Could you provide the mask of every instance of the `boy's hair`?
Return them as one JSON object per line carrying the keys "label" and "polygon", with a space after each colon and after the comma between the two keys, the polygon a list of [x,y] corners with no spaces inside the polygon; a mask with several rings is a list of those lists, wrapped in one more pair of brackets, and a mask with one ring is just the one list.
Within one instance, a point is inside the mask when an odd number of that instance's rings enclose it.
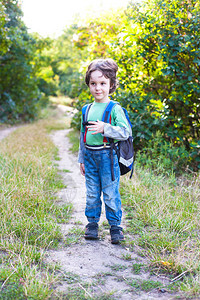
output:
{"label": "boy's hair", "polygon": [[90,79],[91,75],[92,72],[97,70],[101,72],[105,77],[110,79],[110,87],[109,94],[113,93],[116,89],[118,85],[118,81],[116,77],[116,74],[118,70],[118,67],[114,60],[107,58],[109,59],[97,59],[92,61],[88,67],[88,69],[86,73],[85,80],[86,84],[89,86]]}

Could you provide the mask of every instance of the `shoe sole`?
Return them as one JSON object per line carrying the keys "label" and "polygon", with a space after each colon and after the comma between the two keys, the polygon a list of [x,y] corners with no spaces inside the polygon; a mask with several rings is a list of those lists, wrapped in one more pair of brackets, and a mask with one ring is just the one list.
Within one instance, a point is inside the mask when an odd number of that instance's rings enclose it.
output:
{"label": "shoe sole", "polygon": [[88,240],[98,240],[99,238],[100,237],[86,235],[83,237]]}
{"label": "shoe sole", "polygon": [[120,242],[126,240],[124,238],[122,239],[111,240],[111,243],[114,244],[119,244]]}

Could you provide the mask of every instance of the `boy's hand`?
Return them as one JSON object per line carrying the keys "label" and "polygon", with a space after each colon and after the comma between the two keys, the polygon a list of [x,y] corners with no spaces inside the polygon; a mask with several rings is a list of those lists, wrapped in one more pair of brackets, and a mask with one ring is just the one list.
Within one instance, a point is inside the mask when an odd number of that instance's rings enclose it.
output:
{"label": "boy's hand", "polygon": [[80,171],[83,176],[85,176],[85,165],[82,163],[80,163]]}
{"label": "boy's hand", "polygon": [[104,125],[105,123],[101,121],[97,120],[96,122],[94,121],[89,121],[89,124],[92,124],[88,126],[87,125],[88,131],[94,131],[94,132],[90,134],[93,134],[104,133]]}

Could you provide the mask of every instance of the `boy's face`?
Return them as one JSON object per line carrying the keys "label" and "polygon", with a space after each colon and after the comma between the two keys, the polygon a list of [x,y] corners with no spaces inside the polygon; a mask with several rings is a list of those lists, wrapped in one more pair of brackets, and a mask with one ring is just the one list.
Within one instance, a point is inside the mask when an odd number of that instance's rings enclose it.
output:
{"label": "boy's face", "polygon": [[96,70],[91,73],[91,75],[89,83],[89,88],[91,93],[94,97],[96,102],[104,103],[109,101],[108,95],[109,97],[110,83],[110,79],[105,77],[104,76],[101,71]]}

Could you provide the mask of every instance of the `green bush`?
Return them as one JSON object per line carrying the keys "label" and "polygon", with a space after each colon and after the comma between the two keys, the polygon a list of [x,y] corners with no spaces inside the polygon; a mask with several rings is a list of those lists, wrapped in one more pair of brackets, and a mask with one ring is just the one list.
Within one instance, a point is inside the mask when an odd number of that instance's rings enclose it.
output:
{"label": "green bush", "polygon": [[163,134],[158,130],[154,136],[149,141],[147,146],[142,151],[138,151],[136,158],[137,165],[153,170],[157,174],[164,174],[168,175],[172,173],[180,174],[181,172],[185,171],[190,160],[189,153],[181,142],[175,146],[172,143],[165,140]]}
{"label": "green bush", "polygon": [[[199,2],[191,2],[178,0],[172,1],[151,0],[136,4],[130,3],[126,11],[120,19],[124,21],[119,24],[114,36],[113,26],[106,26],[106,22],[103,18],[90,21],[82,28],[77,28],[77,39],[76,44],[81,51],[88,49],[88,59],[84,62],[80,63],[83,73],[86,66],[92,59],[100,57],[112,57],[117,63],[119,67],[118,74],[120,85],[116,92],[114,99],[127,109],[133,126],[133,140],[135,151],[142,150],[148,148],[157,131],[162,132],[162,148],[157,152],[163,154],[158,163],[166,165],[167,171],[172,170],[178,173],[188,165],[191,170],[197,172],[200,168],[199,111],[199,99],[200,95],[199,80],[199,67],[200,63],[199,56],[200,51],[199,36]],[[80,111],[73,119],[72,126],[80,129],[81,105],[90,100],[84,87],[75,106]]]}

